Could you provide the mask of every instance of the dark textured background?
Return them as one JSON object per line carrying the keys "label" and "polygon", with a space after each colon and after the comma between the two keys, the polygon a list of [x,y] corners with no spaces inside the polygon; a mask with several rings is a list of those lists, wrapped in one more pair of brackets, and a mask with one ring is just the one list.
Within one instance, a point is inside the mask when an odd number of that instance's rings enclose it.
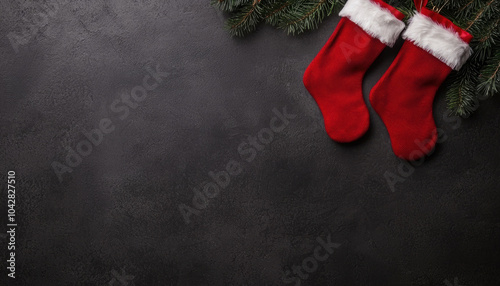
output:
{"label": "dark textured background", "polygon": [[[223,28],[224,15],[209,5],[208,1],[152,0],[66,1],[37,28],[16,54],[6,36],[11,32],[21,33],[32,17],[44,9],[21,0],[0,1],[1,174],[5,181],[7,170],[17,171],[18,244],[17,283],[23,285],[284,285],[282,273],[311,256],[321,237],[341,244],[301,285],[500,285],[500,258],[499,97],[482,102],[476,114],[468,119],[444,118],[447,106],[442,91],[437,96],[433,107],[437,124],[448,138],[392,192],[383,175],[387,171],[397,174],[403,163],[392,154],[387,130],[371,108],[371,129],[359,142],[343,145],[332,142],[323,129],[320,112],[302,84],[302,73],[334,29],[339,17],[330,16],[318,30],[294,38],[280,31],[265,27],[243,39],[231,39]],[[193,188],[209,180],[208,172],[223,170],[230,159],[241,161],[242,173],[231,178],[231,184],[186,224],[178,208],[182,204],[192,206]],[[54,161],[64,162],[65,151],[85,138],[81,132],[97,127],[101,118],[112,118],[115,128],[60,184],[50,165]],[[170,75],[122,122],[108,106],[123,93],[142,83],[146,66],[158,66]],[[274,110],[285,108],[298,116],[249,164],[238,157],[238,145],[268,125]],[[363,88],[365,96],[390,64],[401,44],[386,50],[367,73]],[[6,280],[6,236],[0,236],[2,279],[13,285],[12,279]],[[1,211],[3,231],[6,220],[6,183],[2,183]]]}

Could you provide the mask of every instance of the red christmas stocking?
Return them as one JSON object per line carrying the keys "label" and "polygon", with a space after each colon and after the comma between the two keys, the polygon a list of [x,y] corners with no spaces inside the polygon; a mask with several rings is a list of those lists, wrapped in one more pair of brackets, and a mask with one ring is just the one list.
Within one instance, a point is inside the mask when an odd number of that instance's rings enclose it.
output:
{"label": "red christmas stocking", "polygon": [[303,80],[306,88],[316,101],[322,113],[328,135],[337,142],[350,142],[359,138],[367,131],[369,124],[369,114],[362,93],[362,80],[366,71],[381,52],[387,46],[393,46],[400,33],[404,28],[404,24],[401,20],[404,15],[381,0],[349,0],[339,14],[342,17],[335,30],[327,42],[310,64],[305,72]]}
{"label": "red christmas stocking", "polygon": [[410,21],[408,28],[403,34],[403,38],[406,40],[398,55],[389,68],[370,93],[370,101],[372,106],[381,118],[387,128],[390,138],[393,151],[398,157],[408,160],[417,160],[430,152],[434,148],[437,138],[437,133],[432,111],[432,103],[438,88],[453,69],[458,70],[472,54],[468,44],[472,38],[470,34],[455,25],[450,21],[437,13],[423,7]]}

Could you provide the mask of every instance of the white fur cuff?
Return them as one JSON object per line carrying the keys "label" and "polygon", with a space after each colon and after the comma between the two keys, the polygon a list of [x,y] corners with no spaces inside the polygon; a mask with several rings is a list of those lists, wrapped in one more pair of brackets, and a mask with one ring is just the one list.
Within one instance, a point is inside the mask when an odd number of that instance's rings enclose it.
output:
{"label": "white fur cuff", "polygon": [[399,35],[405,26],[403,22],[396,17],[388,10],[369,0],[348,0],[339,14],[342,17],[346,17],[359,26],[370,35],[388,46],[392,47],[396,41]]}
{"label": "white fur cuff", "polygon": [[441,25],[433,21],[428,17],[419,13],[417,13],[410,21],[409,25],[403,36],[404,39],[409,41],[428,52],[453,69],[459,70],[469,57],[472,52],[468,44],[459,37],[458,33],[451,29],[448,29]]}

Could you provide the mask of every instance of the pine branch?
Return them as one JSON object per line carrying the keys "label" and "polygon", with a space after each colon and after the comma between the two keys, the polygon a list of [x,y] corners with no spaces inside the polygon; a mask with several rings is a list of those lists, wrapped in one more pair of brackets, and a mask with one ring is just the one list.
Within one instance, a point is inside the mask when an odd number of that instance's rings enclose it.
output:
{"label": "pine branch", "polygon": [[281,28],[286,30],[288,34],[299,34],[307,30],[316,28],[329,13],[332,9],[336,2],[333,0],[318,0],[314,1],[298,1],[294,4],[292,4],[291,9],[287,11],[289,13],[284,13],[283,20],[278,24]]}
{"label": "pine branch", "polygon": [[471,114],[475,110],[476,92],[478,73],[474,62],[468,62],[457,72],[450,76],[450,79],[452,83],[449,88],[446,97],[448,107],[454,114],[465,117]]}
{"label": "pine branch", "polygon": [[281,21],[281,19],[285,13],[289,13],[290,7],[293,4],[292,1],[282,0],[281,1],[277,1],[270,3],[269,4],[265,6],[265,13],[264,11],[266,23],[270,24],[273,26],[278,26]]}
{"label": "pine branch", "polygon": [[[460,22],[460,26],[467,27],[467,22],[474,17],[474,12],[479,10],[484,4],[484,0],[468,0],[465,4],[461,3],[458,3],[458,4],[454,6],[450,6],[449,9],[453,11],[455,13],[452,13],[455,19],[456,19]],[[459,21],[461,20],[466,20],[464,21]]]}
{"label": "pine branch", "polygon": [[260,2],[260,0],[254,0],[252,4],[248,4],[244,5],[236,11],[235,15],[227,20],[226,26],[230,32],[231,36],[238,36],[240,37],[254,30],[259,22],[263,19],[261,11],[262,9]]}
{"label": "pine branch", "polygon": [[466,31],[470,29],[475,22],[476,22],[484,13],[490,11],[488,10],[495,6],[490,5],[496,0],[490,0],[490,2],[483,7],[476,16],[470,23],[469,26],[465,29]]}
{"label": "pine branch", "polygon": [[[500,31],[498,27],[500,23],[500,17],[497,17],[497,19],[485,19],[486,23],[491,23],[490,26],[482,24],[477,27],[471,31],[476,36],[471,44],[473,48],[476,56],[482,65],[483,65],[487,58],[491,56],[492,51],[495,44],[499,42],[500,36]],[[490,18],[494,17],[494,15],[489,17]]]}
{"label": "pine branch", "polygon": [[481,82],[478,84],[477,88],[478,92],[481,97],[490,97],[500,92],[500,50],[497,50],[495,54],[482,69],[480,77]]}

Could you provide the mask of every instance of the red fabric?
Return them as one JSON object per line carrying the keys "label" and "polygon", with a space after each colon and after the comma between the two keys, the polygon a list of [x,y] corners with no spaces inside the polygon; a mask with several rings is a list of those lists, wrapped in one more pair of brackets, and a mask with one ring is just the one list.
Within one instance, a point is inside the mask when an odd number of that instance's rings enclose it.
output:
{"label": "red fabric", "polygon": [[370,101],[373,108],[381,118],[387,128],[391,141],[393,152],[399,157],[406,160],[417,160],[430,152],[434,148],[437,138],[436,127],[432,112],[432,104],[437,90],[452,69],[429,53],[406,40],[399,53],[389,68],[370,93]]}
{"label": "red fabric", "polygon": [[423,8],[427,5],[428,1],[429,0],[414,0],[414,5],[415,3],[416,10],[420,12],[422,8]]}
{"label": "red fabric", "polygon": [[[400,158],[408,160],[416,160],[431,152],[437,142],[437,131],[432,111],[432,105],[436,92],[452,69],[429,53],[406,40],[399,53],[389,68],[370,93],[370,101],[374,109],[381,118],[387,128],[391,141],[393,152]],[[422,13],[437,22],[456,31],[464,41],[469,42],[473,36],[458,27],[442,16],[423,7]]]}
{"label": "red fabric", "polygon": [[340,21],[332,35],[305,71],[303,81],[306,88],[313,97],[321,110],[324,120],[326,130],[330,138],[338,142],[351,142],[361,137],[367,130],[369,126],[369,114],[362,95],[362,80],[366,71],[385,47],[383,43],[369,35],[358,26],[347,18],[343,17]]}

